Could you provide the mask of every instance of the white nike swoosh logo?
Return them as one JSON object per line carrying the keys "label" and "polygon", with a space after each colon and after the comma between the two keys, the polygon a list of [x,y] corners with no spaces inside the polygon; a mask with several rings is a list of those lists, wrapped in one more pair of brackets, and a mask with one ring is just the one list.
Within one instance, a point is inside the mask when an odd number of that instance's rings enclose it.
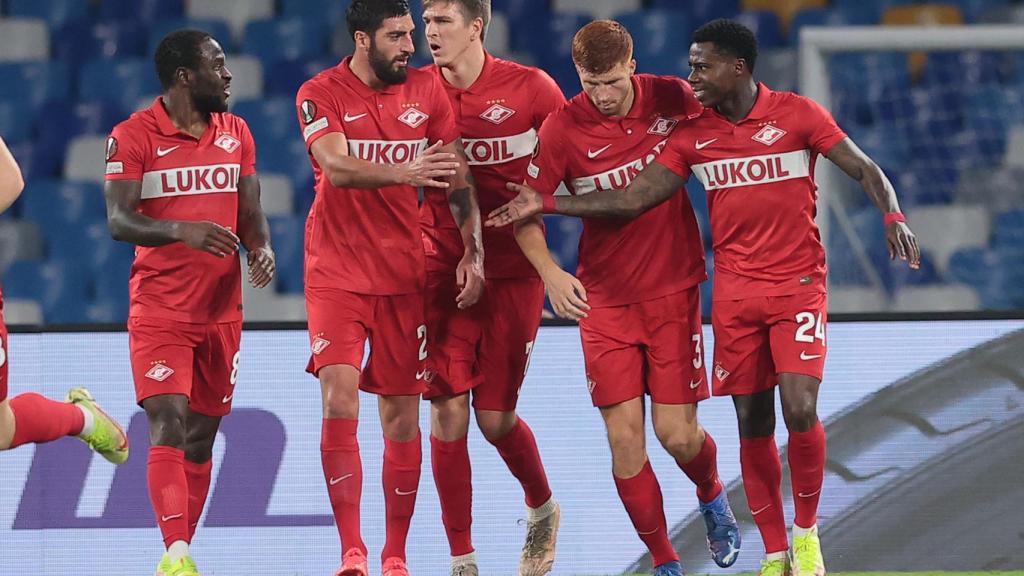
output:
{"label": "white nike swoosh logo", "polygon": [[232,400],[233,396],[234,395],[226,395],[228,396],[224,396],[222,400],[222,403],[226,404],[228,403]]}
{"label": "white nike swoosh logo", "polygon": [[809,355],[804,352],[801,352],[800,357],[800,359],[805,361],[817,359],[822,357],[822,355],[821,354],[815,355]]}
{"label": "white nike swoosh logo", "polygon": [[717,137],[716,139],[712,139],[704,142],[699,141],[696,141],[696,145],[695,146],[697,150],[700,150],[717,141]]}
{"label": "white nike swoosh logo", "polygon": [[400,496],[405,496],[414,494],[418,491],[415,489],[407,492],[403,491],[396,487],[395,492],[395,493]]}
{"label": "white nike swoosh logo", "polygon": [[169,154],[174,151],[181,146],[179,145],[173,147],[165,149],[159,147],[156,149],[156,153],[157,157],[163,157]]}
{"label": "white nike swoosh logo", "polygon": [[166,522],[173,519],[180,518],[183,516],[183,513],[178,513],[178,514],[167,516],[161,516],[161,520],[162,522]]}
{"label": "white nike swoosh logo", "polygon": [[416,374],[416,380],[423,380],[426,375],[426,371],[418,371]]}
{"label": "white nike swoosh logo", "polygon": [[754,516],[758,515],[766,510],[771,507],[771,504],[769,504],[760,509],[756,511],[751,512],[752,516]]}
{"label": "white nike swoosh logo", "polygon": [[818,489],[818,490],[814,492],[809,494],[805,494],[801,492],[798,492],[798,496],[804,498],[809,498],[814,496],[820,493],[821,492],[821,488]]}
{"label": "white nike swoosh logo", "polygon": [[588,158],[593,159],[611,147],[611,144],[610,144],[595,151],[588,149],[587,156],[588,154]]}
{"label": "white nike swoosh logo", "polygon": [[338,478],[331,477],[329,481],[329,485],[333,486],[348,478],[353,476],[355,474],[351,473],[345,475]]}
{"label": "white nike swoosh logo", "polygon": [[367,113],[363,113],[358,115],[349,115],[347,112],[344,116],[344,121],[347,122],[352,122],[362,118],[363,117],[367,115]]}
{"label": "white nike swoosh logo", "polygon": [[699,387],[703,382],[703,379],[702,379],[695,382],[691,381],[689,385],[691,389],[695,389]]}

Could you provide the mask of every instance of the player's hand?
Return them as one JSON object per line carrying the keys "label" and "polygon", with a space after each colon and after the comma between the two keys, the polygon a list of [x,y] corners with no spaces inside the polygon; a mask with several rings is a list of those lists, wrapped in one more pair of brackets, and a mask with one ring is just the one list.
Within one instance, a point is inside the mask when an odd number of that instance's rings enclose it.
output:
{"label": "player's hand", "polygon": [[457,282],[460,292],[455,299],[459,309],[465,309],[478,302],[484,289],[484,276],[483,255],[475,250],[466,252],[456,268]]}
{"label": "player's hand", "polygon": [[276,258],[272,249],[268,246],[264,246],[248,252],[248,278],[250,285],[256,288],[263,288],[267,286],[273,278],[276,270]]}
{"label": "player's hand", "polygon": [[509,182],[505,185],[509,190],[519,193],[513,200],[494,210],[489,214],[484,226],[493,227],[500,227],[524,220],[542,212],[543,204],[541,195],[530,187],[525,185]]}
{"label": "player's hand", "polygon": [[560,269],[544,279],[549,299],[556,315],[564,319],[579,320],[587,317],[587,313],[591,308],[587,302],[587,296],[586,291],[581,282],[571,274]]}
{"label": "player's hand", "polygon": [[916,237],[905,222],[893,222],[887,227],[886,234],[886,238],[891,260],[898,258],[907,262],[910,268],[916,270],[920,268],[920,249]]}
{"label": "player's hand", "polygon": [[225,257],[237,251],[240,243],[239,239],[231,230],[216,223],[208,221],[190,222],[178,222],[180,240],[191,248],[205,252],[221,258]]}
{"label": "player's hand", "polygon": [[405,174],[403,180],[406,184],[416,187],[448,188],[449,184],[443,178],[454,176],[459,165],[455,154],[440,151],[444,143],[439,140],[425,150],[411,162],[404,166]]}

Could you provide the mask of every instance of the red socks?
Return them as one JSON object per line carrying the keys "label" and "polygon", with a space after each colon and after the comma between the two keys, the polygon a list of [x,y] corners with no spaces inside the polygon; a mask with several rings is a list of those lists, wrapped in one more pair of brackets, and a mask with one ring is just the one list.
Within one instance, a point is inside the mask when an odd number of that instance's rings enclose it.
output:
{"label": "red socks", "polygon": [[782,472],[780,459],[774,436],[753,438],[741,438],[740,458],[743,483],[750,510],[761,534],[765,546],[766,554],[788,550],[788,539],[782,503],[781,484]]}
{"label": "red socks", "polygon": [[167,446],[158,445],[150,447],[148,459],[147,474],[149,493],[155,515],[166,546],[170,546],[175,541],[189,541],[188,486],[184,469],[184,452]]}
{"label": "red socks", "polygon": [[188,523],[189,535],[188,542],[192,541],[206,502],[211,481],[212,459],[204,463],[195,463],[185,459],[184,468],[188,489]]}
{"label": "red socks", "polygon": [[356,434],[359,421],[352,419],[324,419],[322,423],[321,448],[322,465],[326,484],[341,543],[341,554],[352,548],[359,548],[365,555],[366,547],[361,537],[360,526],[360,507],[363,478],[359,446]]}
{"label": "red socks", "polygon": [[703,503],[712,502],[721,492],[723,487],[719,478],[717,466],[717,446],[710,434],[705,431],[705,439],[700,451],[692,460],[684,464],[677,461],[677,464],[696,486],[698,499]]}
{"label": "red socks", "polygon": [[663,507],[663,498],[659,483],[648,460],[638,475],[625,479],[615,477],[614,479],[620,498],[639,536],[651,553],[653,566],[680,559],[669,540],[666,520]]}
{"label": "red socks", "polygon": [[437,488],[441,506],[443,522],[453,557],[465,555],[474,551],[471,535],[472,511],[472,491],[471,468],[466,437],[450,442],[443,441],[431,435],[431,457],[434,481]]}
{"label": "red socks", "polygon": [[526,504],[531,508],[537,508],[548,502],[551,498],[552,494],[535,439],[531,429],[522,419],[518,419],[516,423],[508,433],[493,444],[513,475],[519,480],[524,489]]}
{"label": "red socks", "polygon": [[386,531],[386,539],[382,554],[382,561],[395,556],[405,561],[405,549],[408,532],[415,505],[422,460],[421,437],[418,432],[414,439],[403,442],[385,439],[384,461],[382,474],[385,497]]}
{"label": "red socks", "polygon": [[46,443],[67,436],[80,434],[84,425],[84,415],[79,407],[70,403],[54,401],[35,393],[25,393],[11,398],[9,405],[15,417],[15,432],[10,449],[29,443]]}
{"label": "red socks", "polygon": [[805,432],[789,432],[788,462],[790,467],[792,488],[795,510],[795,525],[802,528],[810,528],[818,522],[816,516],[823,480],[826,455],[826,438],[824,428],[821,422],[817,421],[811,429]]}

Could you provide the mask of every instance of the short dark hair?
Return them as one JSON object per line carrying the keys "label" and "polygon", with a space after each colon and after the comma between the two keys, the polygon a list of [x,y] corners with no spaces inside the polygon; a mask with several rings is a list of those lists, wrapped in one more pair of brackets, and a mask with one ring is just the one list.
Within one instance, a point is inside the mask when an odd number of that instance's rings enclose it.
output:
{"label": "short dark hair", "polygon": [[727,19],[715,19],[701,26],[692,34],[692,43],[713,43],[717,50],[746,61],[748,69],[754,72],[758,51],[758,46],[756,37],[752,30],[738,21]]}
{"label": "short dark hair", "polygon": [[213,39],[210,34],[201,30],[189,29],[181,29],[170,33],[162,39],[157,48],[154,59],[157,74],[164,91],[169,89],[175,85],[175,73],[177,69],[182,67],[192,70],[197,70],[202,58],[201,44],[208,39]]}
{"label": "short dark hair", "polygon": [[362,31],[372,37],[383,24],[384,20],[391,18],[404,16],[410,13],[409,5],[407,0],[352,0],[346,12],[346,20],[350,36],[354,38],[356,31]]}
{"label": "short dark hair", "polygon": [[483,21],[483,29],[481,33],[481,41],[485,37],[487,29],[491,20],[491,0],[424,0],[423,5],[424,9],[428,8],[435,3],[443,3],[456,4],[461,12],[467,23],[479,18]]}

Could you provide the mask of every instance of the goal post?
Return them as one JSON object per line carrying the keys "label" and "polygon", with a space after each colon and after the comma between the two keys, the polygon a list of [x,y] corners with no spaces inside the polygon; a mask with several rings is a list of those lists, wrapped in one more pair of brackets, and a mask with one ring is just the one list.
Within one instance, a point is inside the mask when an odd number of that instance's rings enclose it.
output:
{"label": "goal post", "polygon": [[[835,113],[837,87],[833,85],[833,71],[830,67],[830,56],[847,53],[906,53],[966,52],[971,51],[1024,52],[1024,27],[1001,25],[966,25],[962,26],[895,26],[805,27],[800,30],[798,52],[799,60],[798,75],[799,91]],[[830,162],[817,162],[816,179],[820,189],[818,222],[827,248],[832,240],[842,240],[852,253],[844,262],[856,264],[869,285],[883,294],[887,294],[881,267],[877,265],[877,256],[867,249],[863,233],[859,234],[850,214],[837,196],[847,185],[847,177]],[[949,92],[970,90],[971,86],[965,76],[958,76],[959,71],[950,71]],[[1016,73],[1020,94],[1024,94],[1024,58],[1019,58]],[[935,154],[936,159],[954,156],[957,150],[949,149]],[[943,133],[934,134],[934,147],[944,146]],[[943,102],[926,102],[926,106],[934,106],[940,115]],[[901,191],[893,173],[889,174],[900,195]],[[911,116],[914,109],[915,104],[908,104]]]}

